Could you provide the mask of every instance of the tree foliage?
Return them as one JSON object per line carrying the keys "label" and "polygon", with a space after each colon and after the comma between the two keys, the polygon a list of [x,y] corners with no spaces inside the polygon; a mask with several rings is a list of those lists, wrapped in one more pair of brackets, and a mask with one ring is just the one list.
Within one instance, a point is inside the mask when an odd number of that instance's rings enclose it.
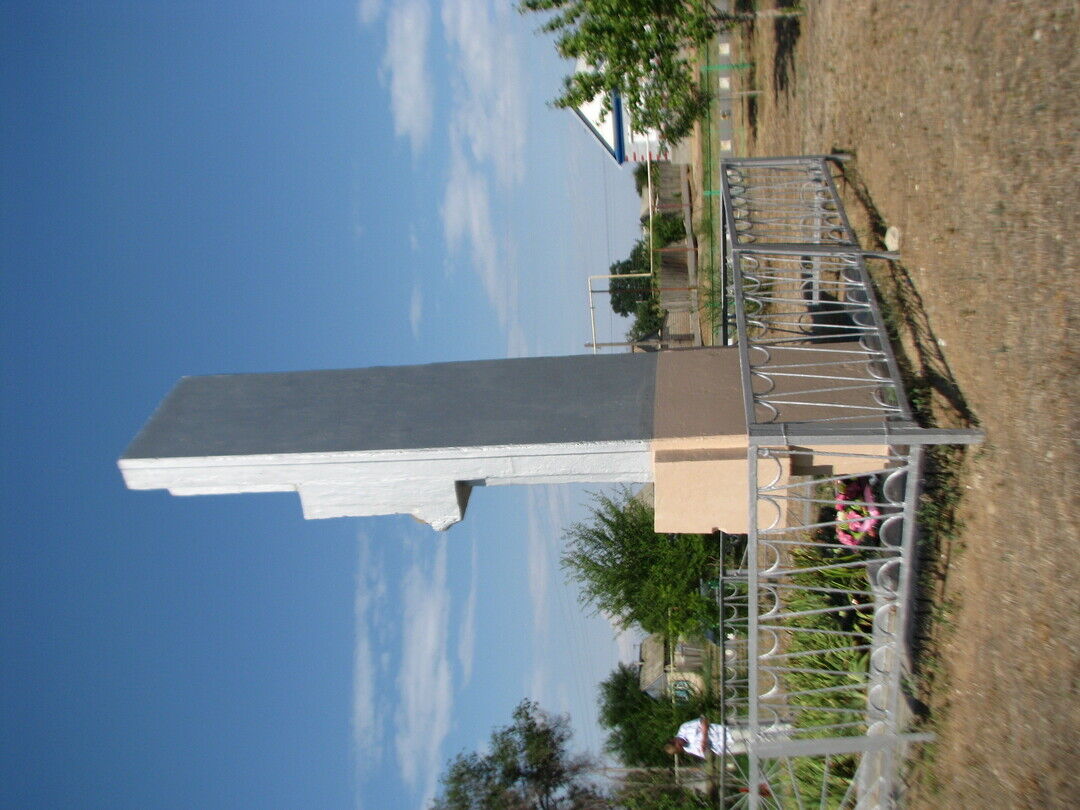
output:
{"label": "tree foliage", "polygon": [[657,249],[666,247],[675,242],[682,240],[686,237],[686,233],[682,214],[667,211],[654,216],[652,224],[652,243]]}
{"label": "tree foliage", "polygon": [[703,810],[714,806],[706,796],[673,784],[674,776],[670,771],[658,769],[671,767],[671,757],[663,751],[663,745],[683,722],[716,710],[714,706],[708,706],[700,696],[676,703],[655,700],[640,690],[637,668],[621,664],[599,686],[599,722],[609,731],[604,750],[615,756],[626,767],[648,769],[629,773],[615,791],[615,805],[623,810]]}
{"label": "tree foliage", "polygon": [[[638,303],[654,298],[651,278],[640,276],[628,278],[609,278],[609,295],[611,308],[617,315],[628,316],[635,314]],[[647,252],[644,258],[644,266],[642,267],[641,257],[634,254],[642,252],[636,245],[631,254],[630,258],[613,263],[608,270],[611,275],[625,275],[649,272]]]}
{"label": "tree foliage", "polygon": [[655,296],[640,302],[636,306],[634,312],[634,321],[626,335],[627,340],[632,343],[645,340],[655,335],[663,327],[665,313]]}
{"label": "tree foliage", "polygon": [[688,50],[707,41],[716,29],[718,19],[710,4],[691,0],[521,0],[519,7],[523,12],[551,12],[541,30],[555,35],[555,48],[562,57],[583,62],[586,68],[566,78],[562,94],[553,102],[560,107],[575,107],[603,94],[605,110],[611,110],[610,93],[619,93],[638,130],[656,129],[669,144],[685,136],[707,107],[709,97],[698,85]]}
{"label": "tree foliage", "polygon": [[674,783],[674,774],[670,771],[645,771],[635,773],[627,777],[615,792],[613,805],[621,810],[711,810],[718,805],[706,795]]}
{"label": "tree foliage", "polygon": [[536,702],[525,699],[514,709],[512,724],[492,731],[489,754],[461,753],[451,760],[441,779],[442,791],[432,805],[432,810],[599,810],[610,806],[607,797],[590,782],[589,775],[593,766],[588,757],[571,755],[567,749],[571,736],[568,717],[564,715],[554,716],[543,711]]}
{"label": "tree foliage", "polygon": [[637,625],[650,632],[663,632],[671,635],[697,631],[710,620],[715,605],[699,593],[699,581],[710,573],[714,561],[711,539],[695,534],[657,534],[653,529],[653,510],[623,488],[613,496],[597,495],[590,520],[572,525],[566,535],[568,543],[562,558],[562,566],[568,577],[580,585],[579,600],[596,610],[612,617],[624,628]]}
{"label": "tree foliage", "polygon": [[604,748],[626,766],[641,767],[671,765],[671,758],[661,748],[683,722],[702,716],[716,716],[721,708],[702,694],[694,694],[689,699],[676,701],[656,700],[641,690],[638,671],[635,667],[620,663],[599,686],[599,722],[609,732]]}
{"label": "tree foliage", "polygon": [[[672,775],[668,772],[627,774],[608,792],[597,787],[589,777],[596,767],[588,757],[570,755],[567,750],[570,737],[569,720],[564,716],[550,716],[531,700],[524,700],[515,708],[511,725],[493,730],[489,754],[461,753],[451,760],[441,779],[442,791],[432,804],[432,810],[696,810],[710,806],[693,792],[672,785]],[[666,722],[654,746],[657,751],[681,719],[673,725]],[[655,764],[668,765],[667,760]]]}
{"label": "tree foliage", "polygon": [[624,765],[634,767],[662,766],[671,764],[670,756],[663,752],[662,747],[682,722],[697,716],[695,705],[656,700],[641,690],[637,668],[622,663],[599,686],[599,721],[608,732],[605,749]]}
{"label": "tree foliage", "polygon": [[[653,279],[641,276],[609,279],[610,304],[616,314],[635,318],[626,338],[631,341],[641,340],[658,331],[663,324],[664,312],[653,286]],[[614,262],[609,269],[610,275],[625,276],[651,272],[649,256],[650,245],[660,249],[686,237],[682,216],[668,212],[655,217],[652,226],[651,235],[644,236],[635,243],[627,259]]]}

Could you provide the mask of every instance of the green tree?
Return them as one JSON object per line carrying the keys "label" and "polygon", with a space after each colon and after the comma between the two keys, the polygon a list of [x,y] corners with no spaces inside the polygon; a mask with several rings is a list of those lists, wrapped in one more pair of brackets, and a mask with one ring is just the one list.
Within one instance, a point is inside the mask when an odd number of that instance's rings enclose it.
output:
{"label": "green tree", "polygon": [[[629,341],[642,340],[661,328],[664,315],[655,291],[651,277],[637,276],[633,277],[609,279],[609,298],[612,309],[616,314],[635,318],[626,336]],[[614,263],[609,268],[610,274],[623,276],[650,272],[648,239],[643,236],[633,247],[628,258]]]}
{"label": "green tree", "polygon": [[802,14],[799,7],[744,13],[720,12],[705,0],[519,0],[520,12],[550,12],[541,30],[555,35],[555,49],[562,57],[582,62],[587,68],[565,78],[563,92],[553,102],[558,107],[575,107],[601,96],[605,111],[611,111],[611,93],[618,93],[638,130],[655,129],[668,144],[685,137],[708,107],[709,95],[698,83],[690,54],[720,30],[760,17],[790,17]]}
{"label": "green tree", "polygon": [[660,249],[685,238],[686,233],[682,214],[678,214],[670,211],[657,214],[653,219],[652,228],[652,243],[656,249]]}
{"label": "green tree", "polygon": [[667,143],[684,137],[707,108],[708,94],[699,87],[688,50],[709,40],[721,20],[708,3],[683,0],[521,0],[519,7],[523,12],[552,12],[540,30],[555,35],[555,48],[562,57],[583,62],[586,68],[566,78],[562,94],[553,102],[560,107],[575,107],[603,94],[605,110],[611,110],[610,93],[618,93],[638,130],[656,129]]}
{"label": "green tree", "polygon": [[536,702],[525,699],[514,709],[512,724],[492,731],[489,754],[461,753],[451,760],[441,779],[442,792],[432,804],[432,810],[599,810],[610,806],[606,795],[592,784],[589,777],[594,765],[588,757],[571,755],[566,749],[571,737],[568,716],[553,716],[543,711]]}
{"label": "green tree", "polygon": [[670,770],[663,771],[644,771],[629,775],[615,791],[614,801],[619,810],[710,810],[719,806],[711,797],[688,788],[679,786],[674,783],[674,773]]}
{"label": "green tree", "polygon": [[[645,339],[660,329],[663,323],[664,311],[654,288],[652,277],[609,278],[609,298],[612,309],[616,314],[634,318],[634,322],[627,334],[627,339],[632,342]],[[654,218],[650,237],[646,236],[638,240],[633,247],[628,258],[612,264],[609,269],[610,275],[625,276],[651,272],[649,254],[651,245],[658,249],[685,238],[685,229],[681,215],[666,212]]]}
{"label": "green tree", "polygon": [[671,757],[663,752],[662,747],[682,722],[695,716],[692,709],[688,710],[684,705],[656,700],[641,690],[637,668],[621,664],[599,685],[599,721],[608,732],[605,749],[624,765],[634,767],[662,766],[671,764]]}
{"label": "green tree", "polygon": [[[634,314],[638,304],[653,297],[652,283],[651,278],[638,276],[630,278],[609,278],[609,298],[612,309],[618,315],[629,316]],[[632,253],[631,258],[613,263],[608,270],[610,275],[624,275],[650,272],[647,257],[643,269]]]}
{"label": "green tree", "polygon": [[650,632],[662,632],[672,635],[695,632],[711,621],[715,608],[710,600],[699,593],[700,580],[710,575],[715,561],[711,539],[697,534],[657,534],[653,528],[653,510],[623,487],[612,496],[598,495],[591,511],[591,520],[575,524],[566,532],[567,547],[562,557],[562,567],[570,579],[579,583],[579,601],[613,618],[625,629],[635,624]]}
{"label": "green tree", "polygon": [[634,312],[635,319],[625,336],[629,342],[635,342],[645,340],[659,331],[663,325],[665,313],[655,296],[639,302],[635,307]]}
{"label": "green tree", "polygon": [[637,668],[620,663],[599,686],[599,723],[609,731],[604,748],[626,766],[641,767],[671,765],[671,756],[663,752],[663,746],[683,722],[702,716],[717,717],[720,712],[719,704],[698,693],[683,701],[656,700],[641,690]]}

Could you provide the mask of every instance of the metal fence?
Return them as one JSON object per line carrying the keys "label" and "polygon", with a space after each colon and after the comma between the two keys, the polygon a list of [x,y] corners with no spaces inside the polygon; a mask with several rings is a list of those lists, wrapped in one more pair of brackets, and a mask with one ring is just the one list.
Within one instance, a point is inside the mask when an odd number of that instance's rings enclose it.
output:
{"label": "metal fence", "polygon": [[[804,450],[760,445],[751,450],[752,527],[739,565],[721,576],[720,591],[725,649],[723,688],[726,726],[746,729],[752,742],[744,755],[733,755],[724,786],[724,807],[890,807],[895,796],[894,773],[904,744],[918,738],[905,734],[899,682],[907,667],[904,631],[911,590],[915,516],[921,448],[889,448],[878,454],[831,451],[817,462],[855,461],[861,469],[859,475],[787,474]],[[855,488],[845,507],[868,512],[861,533],[837,507],[837,496]],[[855,544],[841,542],[839,536],[875,534]]]}
{"label": "metal fence", "polygon": [[977,431],[925,430],[915,423],[864,260],[891,255],[861,250],[846,215],[826,156],[765,159],[724,159],[719,166],[748,434],[749,534],[727,542],[741,544],[720,577],[716,595],[721,614],[723,723],[747,743],[726,754],[721,790],[723,807],[894,807],[899,797],[897,770],[907,744],[927,738],[907,733],[901,684],[910,667],[906,644],[917,535],[916,516],[923,445],[978,442]]}

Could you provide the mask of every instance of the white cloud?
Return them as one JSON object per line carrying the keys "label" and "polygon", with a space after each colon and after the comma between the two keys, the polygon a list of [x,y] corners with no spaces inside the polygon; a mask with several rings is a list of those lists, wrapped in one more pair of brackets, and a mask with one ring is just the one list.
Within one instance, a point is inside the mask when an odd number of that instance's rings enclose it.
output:
{"label": "white cloud", "polygon": [[522,49],[511,28],[512,12],[509,4],[487,0],[447,0],[443,3],[441,19],[454,71],[455,88],[452,126],[467,142],[472,158],[479,163],[489,162],[494,167],[497,180],[506,187],[523,179],[527,121],[525,107],[526,89],[520,56]]}
{"label": "white cloud", "polygon": [[530,350],[528,341],[523,328],[516,320],[508,329],[507,340],[507,357],[525,357],[530,355]]}
{"label": "white cloud", "polygon": [[518,283],[516,254],[508,230],[496,222],[493,212],[502,207],[489,185],[489,177],[500,195],[523,181],[527,126],[526,103],[528,88],[520,54],[524,51],[513,24],[516,17],[509,4],[490,0],[444,0],[441,12],[442,29],[448,48],[447,57],[451,87],[448,131],[451,147],[450,170],[442,212],[446,238],[452,250],[466,243],[470,260],[480,278],[485,294],[495,311],[506,338],[508,356],[528,355],[528,344],[518,315]]}
{"label": "white cloud", "polygon": [[505,258],[502,263],[504,272],[508,298],[511,308],[506,329],[507,351],[507,357],[519,357],[530,356],[530,347],[526,332],[520,320],[519,307],[520,265],[518,259],[516,247],[508,236],[504,241]]}
{"label": "white cloud", "polygon": [[424,565],[421,558],[414,562],[404,577],[401,592],[403,615],[402,658],[398,680],[399,696],[395,718],[395,743],[399,770],[406,785],[423,792],[423,806],[427,806],[434,796],[442,763],[441,746],[450,730],[452,703],[452,682],[447,650],[448,621],[450,600],[446,580],[446,544],[441,540],[432,566]]}
{"label": "white cloud", "polygon": [[[520,55],[523,49],[511,22],[516,18],[508,4],[491,0],[444,0],[441,13],[442,30],[448,49],[448,79],[451,85],[448,131],[460,138],[474,162],[491,166],[498,181],[504,188],[523,181],[524,160],[527,131],[526,97],[528,88]],[[382,66],[389,76],[391,104],[396,134],[409,137],[415,153],[426,145],[432,128],[435,101],[427,63],[432,14],[426,0],[403,0],[390,6],[386,26],[386,50]],[[382,0],[358,0],[357,19],[362,26],[370,25],[382,14]]]}
{"label": "white cloud", "polygon": [[636,650],[632,637],[613,640],[614,634],[608,622],[589,615],[592,610],[579,606],[577,585],[564,580],[559,561],[564,548],[562,538],[574,519],[588,519],[576,503],[586,494],[575,486],[530,487],[527,492],[527,517],[526,554],[532,613],[532,662],[522,681],[522,689],[549,710],[570,713],[575,731],[575,747],[599,752],[603,743],[602,734],[597,724],[596,685],[607,676],[622,654],[628,660]]}
{"label": "white cloud", "polygon": [[549,694],[548,671],[547,667],[539,667],[527,674],[527,682],[525,687],[526,697],[535,700],[546,708],[550,705],[548,699]]}
{"label": "white cloud", "polygon": [[561,576],[559,560],[562,550],[560,539],[570,524],[570,499],[567,487],[547,485],[529,487],[527,491],[527,556],[528,578],[533,616],[534,637],[541,645],[545,643],[555,614],[551,601],[551,592],[555,589],[559,599],[564,599],[569,592],[560,581]]}
{"label": "white cloud", "polygon": [[552,569],[551,540],[542,521],[539,487],[533,486],[527,489],[527,557],[528,579],[532,611],[532,618],[534,638],[539,639],[545,635],[550,620],[549,611],[549,590],[552,583],[551,573]]}
{"label": "white cloud", "polygon": [[433,106],[432,80],[427,67],[427,54],[430,29],[430,10],[425,0],[406,0],[390,9],[387,21],[387,40],[383,68],[388,73],[392,115],[396,134],[409,137],[414,153],[421,151],[427,141],[432,127]]}
{"label": "white cloud", "polygon": [[458,643],[457,650],[458,662],[461,669],[462,686],[466,685],[471,679],[475,650],[476,606],[478,582],[478,551],[475,535],[472,540],[471,555],[471,569],[470,586],[458,630]]}
{"label": "white cloud", "polygon": [[486,297],[494,309],[501,327],[506,329],[510,323],[512,314],[516,317],[516,284],[512,283],[512,273],[500,258],[500,247],[493,223],[491,198],[487,181],[480,172],[471,167],[456,139],[452,139],[449,178],[442,209],[445,236],[451,250],[456,251],[466,245],[470,261],[480,278]]}
{"label": "white cloud", "polygon": [[412,290],[409,311],[409,320],[412,334],[415,339],[419,339],[423,312],[423,293],[422,288],[419,282],[415,282]]}
{"label": "white cloud", "polygon": [[[445,94],[445,120],[439,120],[438,131],[445,132],[450,143],[450,169],[441,212],[449,251],[464,249],[505,334],[508,356],[525,356],[530,350],[518,314],[518,286],[516,258],[507,228],[494,217],[497,206],[488,183],[505,193],[523,182],[528,125],[526,72],[522,67],[523,33],[511,6],[500,0],[445,0],[441,5],[441,29],[446,45],[446,78],[451,90]],[[386,45],[381,74],[388,85],[395,134],[409,139],[414,156],[427,148],[435,123],[435,92],[430,68],[431,10],[427,0],[402,0],[386,6]],[[384,0],[358,0],[356,12],[360,26],[368,26],[383,15]],[[419,334],[418,293],[414,289],[410,320],[415,338]],[[418,242],[409,239],[415,252]]]}
{"label": "white cloud", "polygon": [[367,26],[374,22],[378,17],[382,10],[382,4],[381,0],[359,0],[356,11],[358,23],[362,26]]}
{"label": "white cloud", "polygon": [[[569,502],[565,486],[529,486],[527,493],[527,566],[532,618],[533,667],[525,685],[528,694],[549,709],[561,712],[572,708],[567,689],[566,668],[578,669],[577,665],[582,659],[582,616],[573,602],[572,587],[562,582],[559,561],[561,550],[560,536],[567,526],[569,519]],[[582,688],[576,681],[584,677],[584,672],[576,671],[570,680],[575,680],[575,688]]]}
{"label": "white cloud", "polygon": [[385,597],[386,585],[381,566],[371,560],[369,539],[361,532],[358,538],[358,562],[356,588],[354,600],[354,632],[352,734],[355,763],[358,771],[367,770],[379,764],[382,756],[382,719],[376,694],[377,684],[375,646],[372,636],[378,623],[378,603]]}

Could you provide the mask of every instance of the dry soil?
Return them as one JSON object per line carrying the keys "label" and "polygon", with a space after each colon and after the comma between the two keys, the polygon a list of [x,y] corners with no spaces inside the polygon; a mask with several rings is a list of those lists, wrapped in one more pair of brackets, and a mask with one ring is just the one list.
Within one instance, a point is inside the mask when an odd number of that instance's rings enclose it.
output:
{"label": "dry soil", "polygon": [[739,111],[739,140],[750,155],[849,152],[844,190],[866,246],[879,246],[887,226],[899,227],[901,263],[874,267],[875,277],[894,302],[911,370],[928,391],[936,424],[976,424],[986,431],[986,443],[959,456],[959,533],[931,550],[923,611],[931,630],[921,650],[919,698],[925,702],[924,721],[939,737],[912,768],[909,806],[931,808],[1080,807],[1080,694],[1080,541],[1077,518],[1077,320],[1078,198],[1078,4],[1066,0],[1014,2],[915,0],[808,0],[798,19],[760,19],[742,34],[736,60],[754,62],[753,70],[739,73],[737,89],[760,89]]}

